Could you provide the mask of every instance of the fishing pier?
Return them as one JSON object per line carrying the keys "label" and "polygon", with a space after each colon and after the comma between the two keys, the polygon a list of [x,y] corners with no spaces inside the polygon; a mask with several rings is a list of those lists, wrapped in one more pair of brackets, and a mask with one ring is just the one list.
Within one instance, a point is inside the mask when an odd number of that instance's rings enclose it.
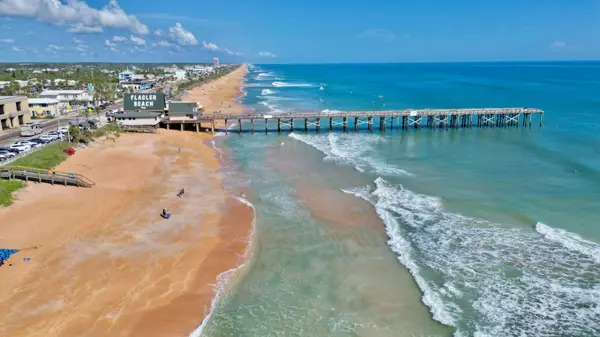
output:
{"label": "fishing pier", "polygon": [[[361,126],[366,125],[369,131],[373,131],[375,126],[382,132],[395,129],[402,130],[427,128],[444,130],[475,127],[482,128],[532,127],[534,115],[542,128],[544,110],[534,108],[476,108],[474,109],[430,109],[408,110],[372,111],[345,111],[321,113],[289,113],[273,115],[261,114],[225,115],[215,113],[211,115],[203,114],[196,118],[183,121],[175,121],[163,120],[162,124],[169,129],[174,128],[199,131],[206,129],[213,133],[217,131],[247,133],[264,132],[289,132],[314,130],[318,133],[324,129],[329,131],[340,130],[347,133],[351,129],[357,132]],[[236,123],[235,127],[231,127],[232,123]]]}

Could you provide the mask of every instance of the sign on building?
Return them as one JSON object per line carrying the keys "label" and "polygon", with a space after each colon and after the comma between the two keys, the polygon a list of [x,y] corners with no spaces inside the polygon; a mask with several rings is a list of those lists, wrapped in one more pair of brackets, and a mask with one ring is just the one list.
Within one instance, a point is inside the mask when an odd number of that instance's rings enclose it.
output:
{"label": "sign on building", "polygon": [[164,111],[165,107],[165,98],[164,94],[160,93],[138,93],[134,94],[124,94],[124,111],[134,111],[138,110],[149,111]]}

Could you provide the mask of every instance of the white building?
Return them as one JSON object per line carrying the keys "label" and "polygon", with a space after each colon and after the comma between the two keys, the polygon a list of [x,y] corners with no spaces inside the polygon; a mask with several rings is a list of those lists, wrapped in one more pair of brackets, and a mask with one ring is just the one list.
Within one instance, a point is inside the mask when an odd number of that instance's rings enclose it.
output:
{"label": "white building", "polygon": [[93,101],[93,98],[88,91],[84,90],[47,90],[40,93],[39,98],[49,98],[58,100],[62,102],[76,101],[89,102]]}
{"label": "white building", "polygon": [[215,57],[214,59],[213,57],[213,65],[215,66],[219,66],[220,62],[219,64],[219,58]]}
{"label": "white building", "polygon": [[66,112],[68,108],[68,103],[59,101],[60,100],[49,98],[29,98],[28,101],[30,111],[32,116],[41,117],[51,115],[56,117]]}
{"label": "white building", "polygon": [[150,126],[154,127],[158,125],[161,121],[165,114],[154,112],[127,112],[122,114],[118,114],[116,117],[116,121],[119,125],[126,126],[140,127],[141,126]]}
{"label": "white building", "polygon": [[174,77],[178,80],[182,80],[186,78],[186,70],[182,70],[178,69],[174,71]]}

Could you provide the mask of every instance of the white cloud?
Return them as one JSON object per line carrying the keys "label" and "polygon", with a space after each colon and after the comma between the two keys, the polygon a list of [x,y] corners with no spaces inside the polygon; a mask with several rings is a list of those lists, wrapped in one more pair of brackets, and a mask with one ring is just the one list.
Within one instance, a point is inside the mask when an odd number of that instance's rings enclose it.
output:
{"label": "white cloud", "polygon": [[50,50],[60,50],[64,49],[64,47],[52,44],[50,44],[47,49]]}
{"label": "white cloud", "polygon": [[202,43],[204,48],[213,51],[219,51],[220,49],[217,45],[211,42],[209,42],[203,41]]}
{"label": "white cloud", "polygon": [[184,29],[179,22],[173,27],[169,27],[169,36],[171,40],[179,45],[183,46],[190,45],[197,45],[198,41],[192,33]]}
{"label": "white cloud", "polygon": [[15,42],[14,39],[6,38],[8,39],[0,39],[0,43],[7,43],[11,44]]}
{"label": "white cloud", "polygon": [[164,32],[162,30],[158,29],[157,28],[154,32],[154,35],[160,37],[164,36]]}
{"label": "white cloud", "polygon": [[266,52],[262,51],[264,52],[260,52],[259,51],[258,56],[263,57],[269,57],[273,58],[277,57],[277,55],[273,53],[269,52]]}
{"label": "white cloud", "polygon": [[127,40],[127,38],[122,36],[113,36],[112,40],[116,42],[122,42]]}
{"label": "white cloud", "polygon": [[238,56],[242,56],[243,54],[244,53],[238,52],[234,52],[226,48],[223,48],[224,52],[230,55]]}
{"label": "white cloud", "polygon": [[83,42],[82,40],[75,38],[73,39],[73,43],[80,44],[84,43]]}
{"label": "white cloud", "polygon": [[174,46],[173,44],[167,41],[161,40],[163,41],[161,41],[154,43],[153,44],[154,47],[169,47]]}
{"label": "white cloud", "polygon": [[88,46],[84,44],[78,44],[72,49],[76,49],[75,50],[83,52],[87,50]]}
{"label": "white cloud", "polygon": [[113,46],[114,47],[110,47],[110,51],[117,53],[119,53],[119,50]]}
{"label": "white cloud", "polygon": [[81,23],[76,23],[78,24],[70,25],[67,31],[73,33],[99,33],[103,32],[103,28],[100,26],[87,26]]}
{"label": "white cloud", "polygon": [[146,43],[147,42],[143,39],[142,38],[131,35],[130,38],[130,40],[133,44],[138,45],[145,45]]}
{"label": "white cloud", "polygon": [[114,47],[117,45],[115,44],[110,42],[110,40],[105,40],[105,46],[110,47]]}
{"label": "white cloud", "polygon": [[13,45],[12,50],[15,52],[20,52],[24,51],[24,50],[18,47],[14,46]]}
{"label": "white cloud", "polygon": [[101,9],[92,8],[85,2],[81,0],[69,0],[65,2],[57,0],[2,0],[0,3],[0,14],[33,18],[39,21],[59,25],[68,25],[86,27],[104,27],[128,29],[138,34],[147,34],[149,31],[148,27],[140,22],[134,15],[130,15],[124,12],[119,6],[116,0],[109,0],[109,3]]}
{"label": "white cloud", "polygon": [[558,50],[563,49],[567,47],[567,44],[565,42],[559,41],[554,41],[550,46],[550,48],[554,50]]}
{"label": "white cloud", "polygon": [[386,29],[369,29],[357,35],[356,36],[357,39],[371,39],[380,40],[388,42],[394,41],[396,39],[396,35],[391,31]]}

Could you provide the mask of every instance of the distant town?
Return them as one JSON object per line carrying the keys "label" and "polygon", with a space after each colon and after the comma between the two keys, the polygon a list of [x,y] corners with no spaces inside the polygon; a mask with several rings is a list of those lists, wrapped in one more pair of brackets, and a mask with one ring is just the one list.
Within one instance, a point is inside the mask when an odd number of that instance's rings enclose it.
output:
{"label": "distant town", "polygon": [[[0,64],[0,96],[20,96],[27,99],[31,119],[51,119],[66,114],[77,113],[97,112],[109,105],[122,100],[124,93],[164,93],[167,100],[176,100],[188,89],[230,71],[235,65],[221,65],[216,57],[211,64],[129,64],[100,63],[70,64]],[[4,123],[0,129],[12,128],[17,126]]]}

